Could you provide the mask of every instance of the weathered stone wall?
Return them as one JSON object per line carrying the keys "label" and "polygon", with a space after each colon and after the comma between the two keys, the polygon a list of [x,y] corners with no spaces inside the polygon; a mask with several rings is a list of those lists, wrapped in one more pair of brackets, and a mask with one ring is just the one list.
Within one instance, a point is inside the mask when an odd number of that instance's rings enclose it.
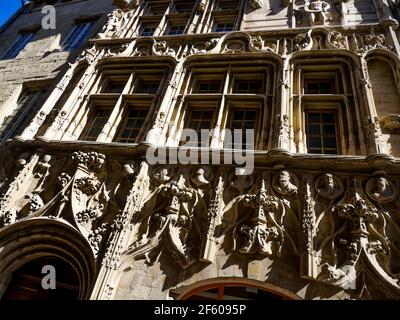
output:
{"label": "weathered stone wall", "polygon": [[[15,103],[21,91],[23,83],[33,81],[48,79],[54,79],[61,72],[65,72],[65,63],[75,58],[87,46],[86,42],[82,43],[81,47],[73,52],[61,51],[61,45],[72,29],[74,25],[75,19],[87,17],[99,17],[98,21],[92,29],[89,38],[93,37],[104,22],[106,16],[112,9],[112,0],[101,1],[93,0],[80,0],[55,5],[56,9],[56,30],[45,30],[40,27],[34,38],[15,59],[0,60],[0,113],[11,104]],[[0,36],[0,55],[1,57],[19,37],[20,31],[41,26],[42,18],[46,15],[41,13],[41,7],[36,7],[21,14]]]}

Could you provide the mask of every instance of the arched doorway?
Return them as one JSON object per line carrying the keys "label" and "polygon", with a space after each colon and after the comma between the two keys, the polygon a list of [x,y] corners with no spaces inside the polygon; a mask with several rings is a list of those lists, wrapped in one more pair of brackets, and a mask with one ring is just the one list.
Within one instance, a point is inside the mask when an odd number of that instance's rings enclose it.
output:
{"label": "arched doorway", "polygon": [[[75,228],[61,220],[40,217],[21,221],[0,230],[0,299],[31,299],[36,300],[47,299],[52,300],[89,299],[92,289],[96,272],[96,266],[92,248],[88,242]],[[53,265],[56,272],[56,289],[40,293],[42,278],[50,273],[42,274],[43,265]]]}
{"label": "arched doorway", "polygon": [[[62,301],[69,300],[74,300],[78,299],[79,293],[79,280],[76,272],[67,262],[57,257],[46,256],[33,260],[25,264],[13,273],[9,284],[3,297],[4,300],[58,300]],[[54,267],[55,273],[55,289],[45,289],[42,285],[42,279],[50,272],[46,271],[42,272],[44,266],[50,266]]]}
{"label": "arched doorway", "polygon": [[189,292],[182,297],[183,300],[293,300],[290,297],[262,288],[256,286],[240,284],[230,283],[219,283],[217,284],[211,284],[200,287],[193,290]]}

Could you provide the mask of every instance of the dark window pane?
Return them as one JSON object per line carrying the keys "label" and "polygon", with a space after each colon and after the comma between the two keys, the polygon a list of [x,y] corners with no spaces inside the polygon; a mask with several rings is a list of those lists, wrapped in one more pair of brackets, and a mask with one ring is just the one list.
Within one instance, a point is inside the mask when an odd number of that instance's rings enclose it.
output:
{"label": "dark window pane", "polygon": [[307,114],[308,116],[308,122],[319,123],[320,121],[320,114],[318,113],[309,113]]}
{"label": "dark window pane", "polygon": [[333,123],[335,122],[335,118],[334,113],[323,113],[322,116],[323,122],[326,123]]}
{"label": "dark window pane", "polygon": [[324,153],[327,154],[338,154],[337,149],[326,149]]}
{"label": "dark window pane", "polygon": [[336,130],[335,125],[323,125],[324,136],[325,135],[334,135],[336,134]]}
{"label": "dark window pane", "polygon": [[321,138],[319,137],[309,137],[309,146],[312,148],[320,148],[321,146]]}
{"label": "dark window pane", "polygon": [[320,129],[320,125],[309,125],[308,128],[308,134],[311,135],[320,135],[321,133]]}
{"label": "dark window pane", "polygon": [[335,148],[335,150],[337,146],[336,143],[336,137],[324,137],[323,142],[324,140],[324,147],[329,148]]}
{"label": "dark window pane", "polygon": [[86,126],[80,139],[82,140],[91,141],[95,141],[98,137],[105,125],[111,114],[111,108],[98,108],[94,113],[89,120]]}

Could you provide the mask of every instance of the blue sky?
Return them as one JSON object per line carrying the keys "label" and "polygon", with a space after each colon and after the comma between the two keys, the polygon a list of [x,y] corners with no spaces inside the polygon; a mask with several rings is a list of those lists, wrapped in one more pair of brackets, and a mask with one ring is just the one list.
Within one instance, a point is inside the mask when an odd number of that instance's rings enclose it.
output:
{"label": "blue sky", "polygon": [[2,26],[7,19],[14,13],[16,12],[19,7],[21,7],[21,0],[0,0],[0,26]]}

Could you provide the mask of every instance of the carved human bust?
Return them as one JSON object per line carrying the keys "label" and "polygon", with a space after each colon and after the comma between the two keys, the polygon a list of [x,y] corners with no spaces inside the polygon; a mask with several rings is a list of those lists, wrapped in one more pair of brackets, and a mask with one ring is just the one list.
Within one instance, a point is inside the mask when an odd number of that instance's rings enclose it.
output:
{"label": "carved human bust", "polygon": [[396,195],[396,189],[392,182],[383,176],[381,176],[369,180],[367,183],[366,188],[367,194],[374,200],[381,203],[393,201]]}
{"label": "carved human bust", "polygon": [[294,178],[290,173],[290,172],[286,170],[282,170],[279,174],[278,176],[275,176],[273,186],[276,191],[284,195],[291,194],[297,192],[297,186],[292,182],[294,182]]}
{"label": "carved human bust", "polygon": [[324,175],[318,178],[316,182],[316,189],[318,193],[319,194],[324,197],[332,199],[336,198],[342,194],[344,189],[342,184],[340,180],[331,174],[324,174]]}

